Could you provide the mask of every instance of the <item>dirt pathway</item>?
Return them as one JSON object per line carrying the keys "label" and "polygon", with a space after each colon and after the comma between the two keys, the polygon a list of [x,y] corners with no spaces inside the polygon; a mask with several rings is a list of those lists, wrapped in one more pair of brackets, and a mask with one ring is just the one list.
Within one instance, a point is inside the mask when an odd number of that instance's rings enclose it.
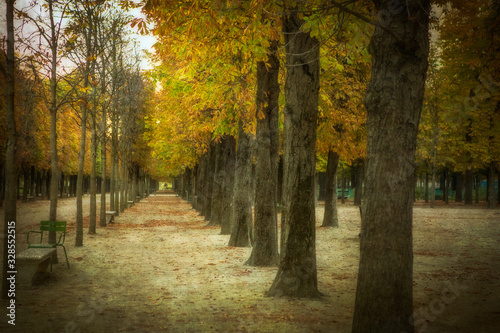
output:
{"label": "dirt pathway", "polygon": [[[319,289],[327,295],[323,300],[277,299],[263,297],[276,275],[276,268],[256,268],[243,265],[251,249],[226,247],[229,236],[221,236],[217,228],[206,227],[206,222],[182,200],[171,194],[165,193],[146,198],[125,212],[106,228],[99,228],[96,235],[85,235],[84,247],[75,248],[74,206],[68,198],[60,204],[60,212],[70,223],[66,242],[70,260],[71,270],[60,263],[40,286],[19,288],[16,297],[17,313],[15,329],[2,320],[0,327],[1,332],[275,332],[350,332],[353,311],[359,247],[359,218],[357,207],[342,204],[339,208],[340,229],[317,228]],[[500,320],[500,287],[498,276],[500,269],[500,210],[445,208],[431,209],[416,207],[415,214],[415,326],[421,332],[496,332],[496,325]],[[47,202],[35,202],[22,205],[19,213],[18,250],[25,248],[24,234],[37,224]],[[318,224],[321,224],[322,208],[318,207]]]}

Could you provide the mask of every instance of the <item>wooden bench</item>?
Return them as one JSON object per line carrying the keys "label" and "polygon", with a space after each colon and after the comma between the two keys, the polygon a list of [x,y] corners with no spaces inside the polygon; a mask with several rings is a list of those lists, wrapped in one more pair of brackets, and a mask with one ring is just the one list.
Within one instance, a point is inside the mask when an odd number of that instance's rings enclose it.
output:
{"label": "wooden bench", "polygon": [[21,284],[34,285],[46,272],[48,266],[52,263],[52,259],[56,254],[56,248],[29,248],[16,255],[16,263],[18,270],[17,279]]}
{"label": "wooden bench", "polygon": [[132,201],[127,201],[127,208],[131,208],[133,206],[134,202]]}
{"label": "wooden bench", "polygon": [[34,201],[35,197],[30,195],[28,195],[27,198],[27,202],[29,202]]}
{"label": "wooden bench", "polygon": [[116,211],[106,211],[106,224],[111,223],[112,223],[115,215],[116,215]]}

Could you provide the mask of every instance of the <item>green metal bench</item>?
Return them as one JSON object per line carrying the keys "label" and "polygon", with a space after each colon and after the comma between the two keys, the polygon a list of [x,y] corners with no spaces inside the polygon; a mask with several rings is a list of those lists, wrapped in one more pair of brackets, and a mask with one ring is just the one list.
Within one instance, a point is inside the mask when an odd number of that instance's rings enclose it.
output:
{"label": "green metal bench", "polygon": [[[64,244],[65,240],[66,226],[66,221],[40,221],[40,231],[29,231],[27,235],[28,248],[57,248],[57,246],[61,246],[63,248],[68,268],[70,268],[66,250]],[[43,243],[44,232],[60,232],[59,237],[56,243]],[[39,243],[30,243],[30,233],[36,233],[40,234],[40,239]],[[51,272],[52,270],[52,261],[51,263]]]}

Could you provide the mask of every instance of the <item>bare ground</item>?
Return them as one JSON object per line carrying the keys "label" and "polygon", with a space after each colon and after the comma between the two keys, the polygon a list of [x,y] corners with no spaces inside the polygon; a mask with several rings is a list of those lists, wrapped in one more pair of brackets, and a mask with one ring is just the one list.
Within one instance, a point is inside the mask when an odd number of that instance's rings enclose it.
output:
{"label": "bare ground", "polygon": [[[359,235],[360,223],[358,209],[350,204],[339,205],[339,229],[318,228],[322,221],[323,207],[319,205],[317,213],[317,253],[319,288],[326,296],[320,300],[276,298],[263,297],[274,279],[277,269],[251,267],[243,265],[250,253],[250,248],[227,248],[228,236],[219,235],[219,228],[206,227],[206,222],[180,198],[166,192],[146,198],[123,213],[111,224],[92,235],[85,234],[84,247],[75,248],[75,198],[60,199],[57,219],[69,221],[66,243],[71,269],[66,268],[62,251],[58,249],[60,262],[39,286],[18,286],[16,293],[16,326],[7,325],[5,314],[0,323],[0,332],[292,332],[349,332],[352,321],[359,251]],[[414,279],[415,325],[417,332],[498,332],[500,320],[500,209],[488,210],[480,206],[466,208],[460,205],[442,206],[432,209],[419,202],[414,209]],[[17,253],[27,248],[26,232],[37,228],[37,223],[48,216],[48,200],[19,204],[17,227]],[[2,309],[6,312],[7,303],[2,300]],[[88,196],[84,200],[88,212]]]}

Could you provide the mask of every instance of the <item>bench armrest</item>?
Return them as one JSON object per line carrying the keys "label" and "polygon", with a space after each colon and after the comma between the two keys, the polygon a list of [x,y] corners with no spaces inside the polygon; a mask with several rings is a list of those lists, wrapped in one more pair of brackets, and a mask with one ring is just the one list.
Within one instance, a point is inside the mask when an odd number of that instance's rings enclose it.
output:
{"label": "bench armrest", "polygon": [[39,243],[42,243],[43,233],[42,231],[28,231],[27,236],[27,242],[29,246],[31,244],[29,238],[30,237],[30,233],[36,233],[41,234],[41,238]]}

